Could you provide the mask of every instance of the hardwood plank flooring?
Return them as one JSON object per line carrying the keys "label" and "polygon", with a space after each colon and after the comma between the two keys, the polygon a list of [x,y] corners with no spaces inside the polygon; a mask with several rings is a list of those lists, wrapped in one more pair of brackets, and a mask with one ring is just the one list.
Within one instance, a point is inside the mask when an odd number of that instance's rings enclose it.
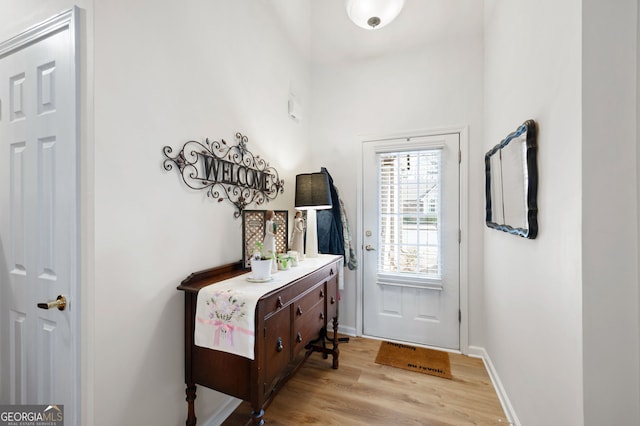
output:
{"label": "hardwood plank flooring", "polygon": [[[331,357],[325,361],[320,354],[312,354],[305,364],[281,390],[266,411],[264,418],[266,425],[280,426],[285,425],[417,425],[440,426],[491,425],[509,425],[482,360],[457,354],[449,354],[453,379],[450,380],[378,364],[374,362],[380,344],[378,340],[350,337],[350,343],[340,344],[340,365],[338,370],[331,369]],[[252,408],[244,401],[233,414],[224,422],[223,426],[246,425]]]}

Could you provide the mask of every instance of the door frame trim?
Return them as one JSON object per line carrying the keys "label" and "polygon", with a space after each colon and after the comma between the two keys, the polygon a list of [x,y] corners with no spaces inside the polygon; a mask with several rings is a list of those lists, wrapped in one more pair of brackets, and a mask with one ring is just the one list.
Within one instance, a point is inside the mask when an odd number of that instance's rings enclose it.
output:
{"label": "door frame trim", "polygon": [[[426,136],[437,136],[447,134],[459,134],[461,157],[459,171],[460,175],[459,190],[459,218],[461,234],[460,244],[459,275],[460,282],[459,305],[461,316],[459,331],[460,345],[460,352],[466,355],[469,353],[469,312],[468,295],[469,261],[468,257],[469,237],[468,211],[469,207],[469,125],[459,125],[449,127],[435,128],[419,131],[409,131],[357,136],[355,152],[357,152],[356,215],[358,222],[356,229],[356,251],[359,259],[363,259],[363,243],[364,239],[363,218],[363,155],[364,143],[378,141]],[[363,317],[364,313],[363,304],[364,290],[362,268],[357,268],[356,273],[356,335],[363,336]]]}
{"label": "door frame trim", "polygon": [[71,394],[74,410],[68,410],[65,406],[65,420],[69,420],[70,426],[80,424],[81,412],[81,343],[80,274],[81,267],[80,226],[80,98],[80,7],[75,6],[66,10],[26,29],[15,36],[0,42],[0,58],[5,57],[38,41],[61,31],[68,29],[71,42],[69,50],[72,74],[72,79],[70,99],[72,99],[73,133],[76,154],[74,176],[75,190],[75,226],[71,240],[73,245],[71,249],[75,258],[75,262],[70,272],[71,285],[68,297],[71,302],[69,312],[71,324],[70,331],[72,340],[70,344],[71,356],[71,364],[74,377],[70,378],[73,388]]}
{"label": "door frame trim", "polygon": [[77,75],[77,53],[79,50],[79,40],[78,36],[79,20],[79,8],[75,5],[73,8],[65,11],[27,29],[23,31],[19,34],[7,40],[0,42],[0,57],[4,56],[11,53],[52,34],[62,29],[69,28],[73,42],[73,56],[75,60],[76,77]]}

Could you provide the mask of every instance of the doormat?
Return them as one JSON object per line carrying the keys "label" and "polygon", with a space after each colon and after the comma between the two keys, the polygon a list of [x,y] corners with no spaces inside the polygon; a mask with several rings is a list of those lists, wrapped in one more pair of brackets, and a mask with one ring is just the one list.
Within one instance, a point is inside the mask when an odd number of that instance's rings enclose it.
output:
{"label": "doormat", "polygon": [[418,372],[448,379],[452,379],[449,357],[447,352],[440,351],[383,341],[378,352],[375,362],[379,364],[386,365],[411,371]]}

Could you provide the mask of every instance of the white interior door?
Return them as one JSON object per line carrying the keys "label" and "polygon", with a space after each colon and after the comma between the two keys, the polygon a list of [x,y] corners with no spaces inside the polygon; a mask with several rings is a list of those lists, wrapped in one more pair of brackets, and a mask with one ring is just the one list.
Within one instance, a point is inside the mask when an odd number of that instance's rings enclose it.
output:
{"label": "white interior door", "polygon": [[363,179],[363,333],[366,335],[452,349],[460,349],[459,296],[460,292],[459,209],[459,134],[445,135],[365,142],[362,149]]}
{"label": "white interior door", "polygon": [[[78,158],[76,92],[76,22],[78,13],[75,9],[58,16],[0,45],[0,242],[1,340],[0,377],[2,384],[0,402],[4,404],[41,404],[64,405],[65,425],[77,425],[79,376],[78,341],[78,206]],[[59,295],[66,297],[67,303],[63,310],[37,308],[38,304],[56,300]]]}

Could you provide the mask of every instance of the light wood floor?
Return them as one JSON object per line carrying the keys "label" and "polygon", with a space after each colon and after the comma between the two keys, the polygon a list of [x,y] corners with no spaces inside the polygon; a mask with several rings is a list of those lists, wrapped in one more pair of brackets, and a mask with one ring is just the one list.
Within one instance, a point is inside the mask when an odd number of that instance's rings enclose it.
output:
{"label": "light wood floor", "polygon": [[[264,417],[266,425],[397,425],[459,426],[468,425],[509,425],[482,360],[451,353],[450,358],[453,379],[449,380],[374,363],[381,341],[351,337],[350,342],[340,345],[340,365],[338,370],[332,370],[330,359],[323,360],[321,354],[313,354],[292,379],[284,386],[266,411]],[[224,422],[223,426],[245,425],[251,410],[247,403],[242,403],[234,413]]]}

